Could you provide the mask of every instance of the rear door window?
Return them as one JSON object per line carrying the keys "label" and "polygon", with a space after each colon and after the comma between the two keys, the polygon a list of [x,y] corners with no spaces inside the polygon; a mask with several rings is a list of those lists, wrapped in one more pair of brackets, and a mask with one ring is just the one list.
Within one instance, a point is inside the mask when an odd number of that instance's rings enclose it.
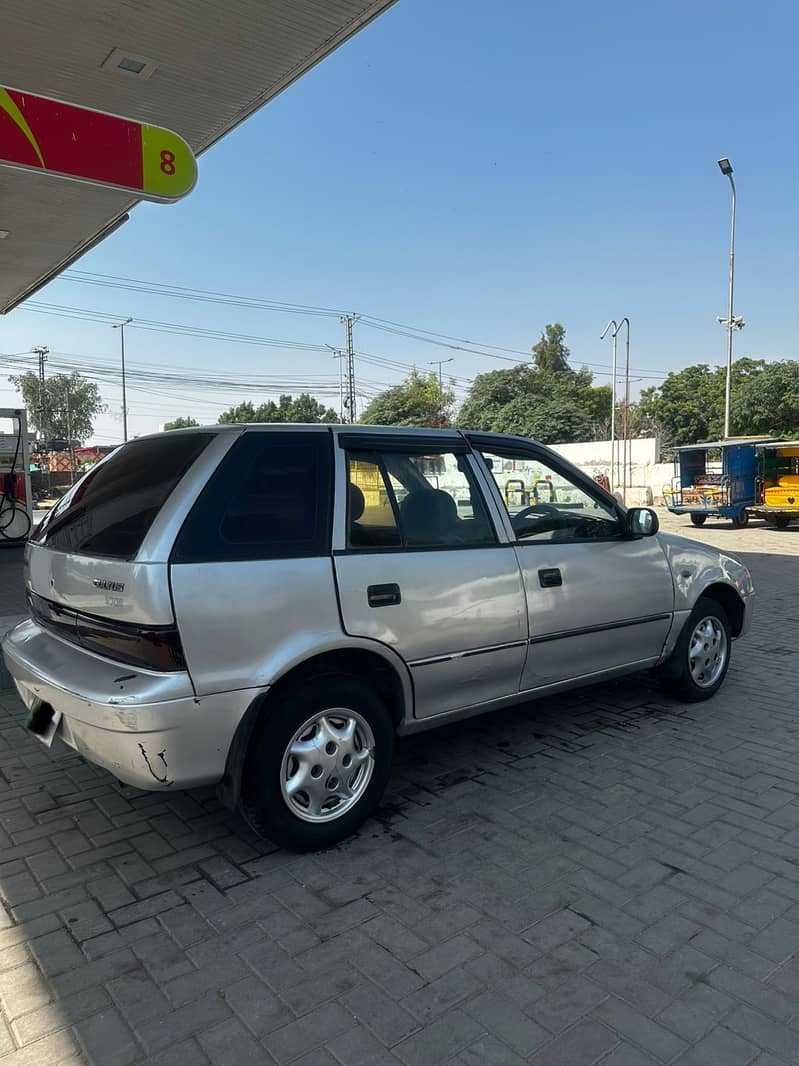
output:
{"label": "rear door window", "polygon": [[257,560],[319,556],[329,552],[332,484],[332,442],[329,433],[311,432],[256,432],[244,433],[224,457],[192,509],[175,543],[171,561],[177,563]]}
{"label": "rear door window", "polygon": [[131,442],[114,453],[67,493],[33,536],[36,541],[56,550],[74,554],[129,560],[135,557],[156,516],[178,483],[213,437],[207,433],[173,433]]}

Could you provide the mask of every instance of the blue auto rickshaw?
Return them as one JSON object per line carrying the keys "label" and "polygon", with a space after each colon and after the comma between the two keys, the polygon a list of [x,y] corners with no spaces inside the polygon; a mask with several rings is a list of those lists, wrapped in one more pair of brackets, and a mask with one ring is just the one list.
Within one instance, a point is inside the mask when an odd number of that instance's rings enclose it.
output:
{"label": "blue auto rickshaw", "polygon": [[694,526],[702,526],[709,516],[730,519],[734,528],[744,528],[748,522],[748,510],[758,502],[758,466],[757,447],[776,438],[760,437],[730,438],[720,441],[679,447],[675,451],[675,474],[671,489],[667,490],[668,510],[675,514],[688,514]]}

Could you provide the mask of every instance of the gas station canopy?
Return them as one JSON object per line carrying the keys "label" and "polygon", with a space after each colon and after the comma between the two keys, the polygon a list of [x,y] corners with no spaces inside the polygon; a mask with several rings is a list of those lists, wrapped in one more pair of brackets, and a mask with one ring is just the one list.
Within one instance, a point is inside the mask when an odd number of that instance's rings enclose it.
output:
{"label": "gas station canopy", "polygon": [[[130,118],[178,132],[199,155],[392,4],[393,0],[218,0],[83,0],[78,5],[56,0],[4,0],[0,41],[0,68],[3,84],[35,94]],[[0,286],[0,315],[9,311],[122,224],[137,200],[127,193],[31,171],[0,168],[0,238]]]}

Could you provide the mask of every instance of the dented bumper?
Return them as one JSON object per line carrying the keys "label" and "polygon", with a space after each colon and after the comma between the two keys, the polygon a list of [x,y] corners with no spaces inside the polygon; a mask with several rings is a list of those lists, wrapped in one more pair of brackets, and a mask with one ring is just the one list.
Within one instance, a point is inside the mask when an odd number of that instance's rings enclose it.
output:
{"label": "dented bumper", "polygon": [[29,620],[16,627],[3,640],[3,656],[26,707],[37,699],[61,714],[56,737],[92,762],[108,770],[125,783],[147,790],[179,789],[217,783],[223,775],[229,747],[238,724],[252,700],[264,690],[248,689],[195,697],[188,673],[159,674],[125,667],[75,647]]}

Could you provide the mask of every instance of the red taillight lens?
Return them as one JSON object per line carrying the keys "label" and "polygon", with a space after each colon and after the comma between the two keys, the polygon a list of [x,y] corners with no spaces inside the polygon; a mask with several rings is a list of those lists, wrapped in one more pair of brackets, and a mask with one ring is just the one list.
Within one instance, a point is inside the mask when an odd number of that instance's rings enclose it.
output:
{"label": "red taillight lens", "polygon": [[135,666],[160,672],[176,672],[186,670],[186,665],[179,634],[175,626],[143,626],[98,618],[60,606],[33,593],[28,594],[33,617],[44,627],[87,650],[130,666]]}

